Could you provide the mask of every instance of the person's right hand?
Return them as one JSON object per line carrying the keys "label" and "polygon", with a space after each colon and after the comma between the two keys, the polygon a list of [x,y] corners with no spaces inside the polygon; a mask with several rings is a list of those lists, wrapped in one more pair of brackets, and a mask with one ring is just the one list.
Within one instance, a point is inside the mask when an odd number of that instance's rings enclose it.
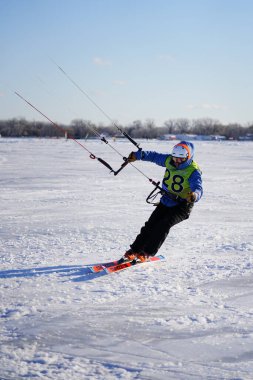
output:
{"label": "person's right hand", "polygon": [[128,157],[127,160],[128,162],[132,162],[136,161],[136,157],[135,152],[131,152]]}

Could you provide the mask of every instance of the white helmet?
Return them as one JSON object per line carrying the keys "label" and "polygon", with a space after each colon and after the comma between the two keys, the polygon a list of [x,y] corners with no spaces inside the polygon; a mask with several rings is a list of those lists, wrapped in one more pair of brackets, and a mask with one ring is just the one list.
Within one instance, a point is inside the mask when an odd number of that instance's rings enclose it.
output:
{"label": "white helmet", "polygon": [[180,143],[176,145],[173,148],[172,152],[172,156],[178,158],[182,158],[189,159],[190,157],[190,151],[189,147],[185,144],[180,144]]}

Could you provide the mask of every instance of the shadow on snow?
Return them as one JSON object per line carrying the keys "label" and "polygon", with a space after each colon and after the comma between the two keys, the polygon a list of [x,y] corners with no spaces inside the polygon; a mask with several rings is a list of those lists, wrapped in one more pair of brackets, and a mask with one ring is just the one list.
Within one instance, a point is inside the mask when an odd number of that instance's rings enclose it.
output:
{"label": "shadow on snow", "polygon": [[59,266],[47,267],[24,269],[14,269],[10,270],[0,271],[0,279],[17,278],[28,278],[33,277],[46,276],[54,274],[58,274],[63,277],[67,277],[66,282],[70,281],[77,282],[87,281],[92,280],[106,275],[108,274],[104,271],[97,273],[91,272],[90,267],[94,264],[91,264],[87,266],[81,266],[77,265],[71,266]]}

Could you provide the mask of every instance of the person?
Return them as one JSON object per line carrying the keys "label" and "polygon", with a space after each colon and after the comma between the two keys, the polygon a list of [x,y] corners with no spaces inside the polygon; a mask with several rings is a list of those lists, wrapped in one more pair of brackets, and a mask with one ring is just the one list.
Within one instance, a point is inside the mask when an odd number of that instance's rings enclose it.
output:
{"label": "person", "polygon": [[162,184],[162,189],[165,190],[158,204],[153,212],[142,228],[134,241],[130,246],[130,249],[126,251],[122,259],[126,261],[130,261],[137,260],[144,261],[148,260],[150,256],[155,256],[165,240],[170,231],[171,227],[189,218],[191,212],[195,203],[199,201],[203,193],[201,171],[197,163],[193,160],[194,156],[194,147],[193,143],[186,141],[182,141],[173,147],[171,154],[163,154],[151,151],[140,151],[129,153],[128,162],[133,162],[137,160],[148,161],[166,168]]}

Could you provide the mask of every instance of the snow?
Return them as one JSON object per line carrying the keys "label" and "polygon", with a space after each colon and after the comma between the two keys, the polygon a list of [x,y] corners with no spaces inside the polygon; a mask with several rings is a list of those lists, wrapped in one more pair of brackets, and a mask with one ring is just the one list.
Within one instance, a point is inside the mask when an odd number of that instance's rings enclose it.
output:
{"label": "snow", "polygon": [[[196,160],[202,168],[205,192],[201,201],[195,206],[190,219],[174,227],[159,252],[168,258],[165,262],[140,265],[117,274],[87,274],[87,265],[120,258],[154,208],[145,203],[145,198],[153,188],[146,177],[129,165],[115,178],[98,160],[91,160],[86,151],[72,141],[60,139],[1,139],[0,141],[1,199],[0,240],[0,331],[1,335],[0,358],[0,379],[42,378],[47,379],[96,379],[100,380],[123,379],[163,380],[168,379],[252,379],[253,367],[253,232],[252,212],[253,158],[251,142],[196,142]],[[116,169],[122,164],[122,158],[99,140],[83,142],[91,152],[107,161]],[[161,180],[164,169],[149,163],[139,162],[133,164],[149,178]],[[174,142],[142,141],[142,149],[169,152]],[[134,149],[127,141],[111,141],[112,145],[125,156]]]}

